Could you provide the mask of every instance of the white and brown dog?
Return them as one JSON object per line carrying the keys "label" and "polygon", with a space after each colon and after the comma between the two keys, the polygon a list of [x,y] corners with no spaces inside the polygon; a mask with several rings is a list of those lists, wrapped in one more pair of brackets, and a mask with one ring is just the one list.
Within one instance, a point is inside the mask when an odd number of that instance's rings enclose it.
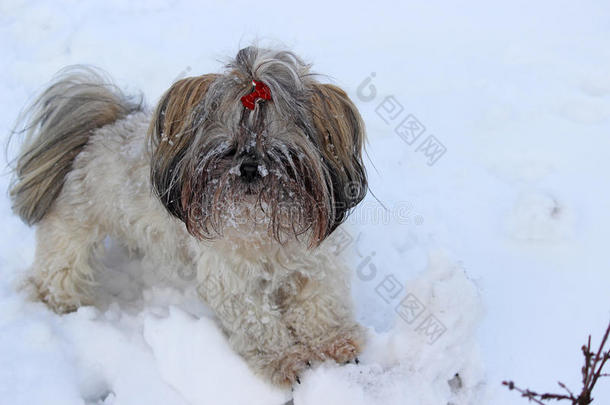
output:
{"label": "white and brown dog", "polygon": [[349,210],[363,199],[367,186],[361,157],[365,128],[356,107],[339,87],[318,82],[305,63],[290,52],[249,47],[240,51],[222,74],[210,74],[178,80],[162,97],[154,113],[143,109],[92,68],[72,67],[64,70],[20,118],[26,137],[15,168],[15,180],[10,192],[15,212],[28,224],[36,224],[36,258],[28,275],[37,297],[58,313],[71,311],[82,305],[93,304],[92,293],[100,266],[94,259],[93,251],[108,235],[141,252],[160,267],[193,269],[202,287],[201,295],[216,314],[231,343],[255,371],[267,376],[276,384],[292,384],[306,365],[331,358],[341,363],[356,359],[364,340],[363,329],[353,320],[348,271],[323,241],[344,221]]}

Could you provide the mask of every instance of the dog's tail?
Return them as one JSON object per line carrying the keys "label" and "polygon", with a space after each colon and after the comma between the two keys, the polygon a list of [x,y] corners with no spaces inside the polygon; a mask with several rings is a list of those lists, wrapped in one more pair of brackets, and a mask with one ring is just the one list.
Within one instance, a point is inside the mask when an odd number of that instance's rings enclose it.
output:
{"label": "dog's tail", "polygon": [[126,96],[106,78],[104,73],[94,68],[82,66],[70,66],[59,72],[50,85],[19,117],[15,133],[25,133],[25,138],[14,167],[14,179],[9,192],[14,212],[20,216],[24,222],[31,225],[41,220],[48,211],[62,189],[66,174],[71,170],[74,159],[85,146],[94,130],[114,122],[133,112],[142,110],[141,100],[136,102]]}

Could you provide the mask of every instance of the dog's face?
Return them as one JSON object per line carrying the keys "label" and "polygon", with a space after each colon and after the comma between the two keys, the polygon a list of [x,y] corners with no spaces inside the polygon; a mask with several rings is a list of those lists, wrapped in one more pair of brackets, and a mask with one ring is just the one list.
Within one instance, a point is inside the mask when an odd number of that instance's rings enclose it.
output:
{"label": "dog's face", "polygon": [[[221,237],[225,228],[240,223],[258,222],[265,224],[266,234],[281,243],[291,238],[303,236],[311,247],[318,245],[345,219],[348,211],[361,201],[366,192],[366,177],[361,158],[364,136],[364,126],[356,107],[341,89],[332,85],[319,83],[308,71],[309,67],[293,54],[250,47],[241,50],[224,75],[212,74],[183,79],[174,84],[163,96],[154,114],[149,133],[152,150],[151,177],[154,190],[169,212],[184,222],[192,235],[201,239],[211,239]],[[254,91],[253,81],[263,82],[270,92],[271,100],[257,100],[250,110],[241,99]]]}

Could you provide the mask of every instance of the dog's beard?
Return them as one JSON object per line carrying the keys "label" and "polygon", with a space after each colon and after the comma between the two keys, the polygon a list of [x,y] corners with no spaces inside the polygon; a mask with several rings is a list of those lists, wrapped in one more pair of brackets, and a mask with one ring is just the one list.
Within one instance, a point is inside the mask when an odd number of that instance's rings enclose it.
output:
{"label": "dog's beard", "polygon": [[253,180],[246,180],[239,169],[244,159],[234,155],[235,150],[227,141],[215,145],[211,143],[202,147],[183,176],[182,206],[186,213],[186,224],[190,233],[202,239],[217,239],[241,233],[251,236],[258,235],[283,243],[293,240],[299,240],[311,245],[321,232],[326,230],[331,213],[329,182],[328,174],[320,163],[321,157],[312,145],[289,146],[283,143],[271,148],[256,159],[257,173]]}

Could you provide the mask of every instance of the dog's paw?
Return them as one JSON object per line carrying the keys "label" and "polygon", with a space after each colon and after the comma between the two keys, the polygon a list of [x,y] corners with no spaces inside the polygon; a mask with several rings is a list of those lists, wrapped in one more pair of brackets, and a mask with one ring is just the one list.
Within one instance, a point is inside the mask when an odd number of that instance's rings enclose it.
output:
{"label": "dog's paw", "polygon": [[267,364],[265,368],[265,372],[274,384],[285,387],[292,386],[295,382],[300,383],[299,377],[306,368],[314,361],[318,360],[306,346],[297,343],[286,352],[273,357]]}
{"label": "dog's paw", "polygon": [[[23,290],[26,291],[32,300],[37,300],[45,303],[50,309],[58,314],[64,314],[76,311],[80,306],[92,304],[85,296],[76,292],[75,288],[70,284],[68,279],[65,274],[56,274],[54,278],[50,279],[55,283],[50,283],[42,284],[31,278],[26,281],[22,286]],[[65,288],[66,285],[70,285],[70,288]]]}
{"label": "dog's paw", "polygon": [[46,292],[45,293],[41,293],[39,299],[46,304],[49,309],[60,315],[69,313],[74,312],[78,309],[80,305],[75,303],[65,301],[61,299],[57,299],[57,297]]}
{"label": "dog's paw", "polygon": [[320,345],[318,350],[325,359],[332,359],[340,364],[357,361],[357,357],[361,352],[365,342],[365,334],[363,328],[357,324],[351,327],[342,329],[333,334]]}

